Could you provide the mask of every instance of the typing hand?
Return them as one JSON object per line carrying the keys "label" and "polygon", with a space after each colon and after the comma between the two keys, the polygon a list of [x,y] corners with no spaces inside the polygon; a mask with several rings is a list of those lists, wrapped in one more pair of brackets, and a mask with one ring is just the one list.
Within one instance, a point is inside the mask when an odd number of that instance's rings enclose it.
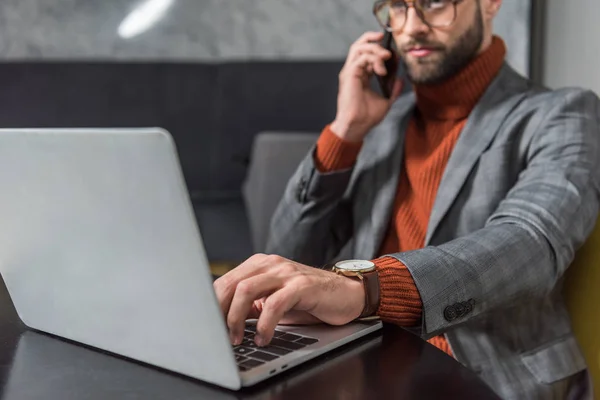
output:
{"label": "typing hand", "polygon": [[255,341],[258,346],[267,346],[272,339],[276,325],[280,323],[293,324],[308,324],[319,322],[335,325],[344,325],[359,317],[364,307],[365,297],[363,286],[360,281],[337,275],[331,272],[306,266],[277,256],[259,254],[252,257],[236,268],[214,282],[214,288],[228,327],[232,344],[239,345],[243,338],[246,319],[258,319]]}

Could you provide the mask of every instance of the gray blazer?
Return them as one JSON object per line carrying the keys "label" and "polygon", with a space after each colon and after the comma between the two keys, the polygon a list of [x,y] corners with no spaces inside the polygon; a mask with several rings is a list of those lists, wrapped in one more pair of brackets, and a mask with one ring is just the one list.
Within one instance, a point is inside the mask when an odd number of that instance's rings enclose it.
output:
{"label": "gray blazer", "polygon": [[[600,186],[600,101],[593,93],[577,89],[549,90],[535,87],[505,64],[472,113],[452,153],[439,188],[429,222],[425,249],[391,255],[405,264],[412,274],[423,302],[422,325],[412,330],[425,340],[444,332],[456,359],[474,371],[505,399],[543,399],[566,398],[569,389],[586,383],[572,384],[575,378],[585,374],[586,365],[574,337],[562,294],[563,276],[576,251],[591,232],[598,214]],[[385,120],[369,134],[353,169],[321,175],[315,168],[311,151],[291,179],[272,221],[267,251],[310,265],[319,266],[333,260],[345,247],[348,257],[367,259],[375,258],[389,223],[402,163],[404,134],[415,105],[414,93],[408,93],[395,103]]]}

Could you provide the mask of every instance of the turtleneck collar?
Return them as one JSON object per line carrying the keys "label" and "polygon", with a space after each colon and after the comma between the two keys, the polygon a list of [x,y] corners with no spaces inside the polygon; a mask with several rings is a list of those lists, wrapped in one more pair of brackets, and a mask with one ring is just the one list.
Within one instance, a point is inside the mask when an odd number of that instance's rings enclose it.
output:
{"label": "turtleneck collar", "polygon": [[427,85],[414,85],[417,101],[417,107],[424,117],[440,120],[459,120],[467,117],[475,106],[503,65],[506,53],[506,46],[501,38],[494,36],[491,45],[474,59],[457,74],[445,81],[437,84]]}

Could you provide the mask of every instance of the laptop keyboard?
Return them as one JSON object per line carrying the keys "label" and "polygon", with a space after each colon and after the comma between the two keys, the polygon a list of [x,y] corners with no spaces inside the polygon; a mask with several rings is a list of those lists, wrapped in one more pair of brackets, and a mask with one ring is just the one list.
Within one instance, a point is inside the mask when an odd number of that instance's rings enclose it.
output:
{"label": "laptop keyboard", "polygon": [[254,342],[254,337],[256,330],[256,326],[246,326],[244,339],[240,345],[234,347],[235,358],[240,371],[246,371],[264,364],[266,362],[271,361],[312,344],[317,343],[318,339],[282,331],[276,330],[273,338],[269,346],[263,347],[258,347]]}

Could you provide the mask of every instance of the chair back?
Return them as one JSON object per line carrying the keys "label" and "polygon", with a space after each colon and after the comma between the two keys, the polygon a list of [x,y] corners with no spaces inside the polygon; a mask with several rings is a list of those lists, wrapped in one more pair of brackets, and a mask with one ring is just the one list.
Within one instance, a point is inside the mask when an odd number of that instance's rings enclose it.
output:
{"label": "chair back", "polygon": [[319,135],[315,133],[267,132],[262,132],[255,137],[250,157],[250,162],[247,176],[242,189],[245,204],[251,233],[254,253],[265,252],[271,219],[289,181],[301,162],[315,144]]}

